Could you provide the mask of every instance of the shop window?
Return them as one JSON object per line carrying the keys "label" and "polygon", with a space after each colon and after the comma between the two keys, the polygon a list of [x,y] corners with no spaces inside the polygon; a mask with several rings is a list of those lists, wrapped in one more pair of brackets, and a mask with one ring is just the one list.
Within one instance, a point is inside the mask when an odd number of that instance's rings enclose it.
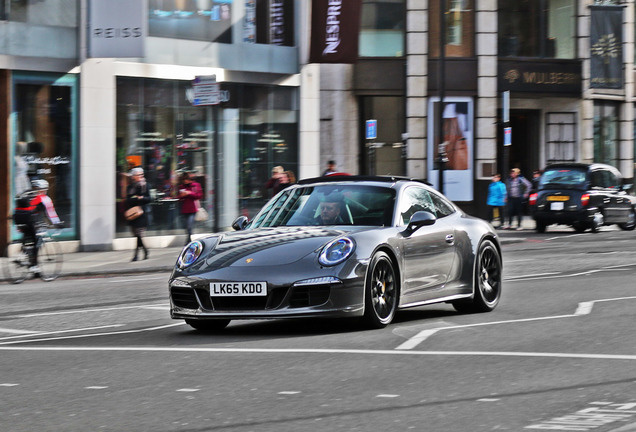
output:
{"label": "shop window", "polygon": [[148,32],[149,36],[227,43],[232,43],[232,12],[233,0],[149,0],[149,21]]}
{"label": "shop window", "polygon": [[362,0],[361,19],[361,26],[359,42],[359,57],[399,57],[404,56],[405,18],[405,0]]}
{"label": "shop window", "polygon": [[294,176],[297,171],[298,93],[296,88],[222,83],[221,89],[228,92],[229,100],[217,106],[193,106],[187,99],[191,82],[121,77],[117,79],[117,197],[118,203],[117,236],[129,236],[129,228],[123,217],[124,203],[131,167],[139,166],[144,167],[153,202],[149,205],[149,234],[184,234],[184,222],[180,216],[180,205],[177,194],[181,175],[185,172],[194,173],[195,180],[202,185],[204,196],[200,202],[211,217],[206,221],[195,223],[194,233],[209,232],[218,228],[229,227],[234,219],[241,214],[252,217],[271,195],[272,190],[265,187],[274,166],[282,166]]}
{"label": "shop window", "polygon": [[[470,57],[474,56],[474,32],[475,28],[474,23],[474,0],[442,0],[445,7],[444,15],[445,57]],[[440,1],[430,1],[429,18],[429,49],[431,57],[435,58],[439,57],[440,49],[439,43],[440,27]]]}
{"label": "shop window", "polygon": [[617,104],[610,102],[600,102],[595,102],[594,109],[594,162],[609,164],[616,167],[618,163],[618,108]]}
{"label": "shop window", "polygon": [[546,118],[546,132],[547,136],[546,143],[547,163],[571,162],[575,162],[576,134],[577,125],[575,113],[547,113]]}
{"label": "shop window", "polygon": [[572,59],[576,57],[576,0],[499,0],[498,5],[498,51],[500,57],[531,57]]}
{"label": "shop window", "polygon": [[6,1],[2,0],[0,6],[0,20],[6,19],[11,21],[28,23],[33,25],[37,25],[61,27],[78,27],[78,9],[75,2],[70,2],[67,0],[56,0],[38,1],[16,0]]}
{"label": "shop window", "polygon": [[268,44],[286,46],[294,46],[294,4],[293,0],[241,0],[245,2],[245,14],[243,28],[243,42],[248,43]]}
{"label": "shop window", "polygon": [[[11,188],[12,196],[16,196],[28,189],[34,179],[45,179],[49,184],[48,193],[61,220],[65,222],[66,227],[62,232],[60,238],[75,238],[77,225],[76,208],[76,158],[77,133],[75,127],[77,120],[77,80],[74,75],[24,74],[14,74],[12,118],[13,150],[14,162]],[[14,229],[12,233],[13,238],[20,238],[20,234]]]}

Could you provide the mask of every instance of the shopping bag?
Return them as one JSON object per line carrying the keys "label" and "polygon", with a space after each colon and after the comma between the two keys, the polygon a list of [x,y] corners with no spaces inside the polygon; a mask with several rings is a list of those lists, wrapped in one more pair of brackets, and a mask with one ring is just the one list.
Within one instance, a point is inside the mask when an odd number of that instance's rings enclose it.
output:
{"label": "shopping bag", "polygon": [[131,221],[136,219],[140,217],[144,212],[141,206],[135,206],[130,208],[124,212],[124,216],[126,220]]}

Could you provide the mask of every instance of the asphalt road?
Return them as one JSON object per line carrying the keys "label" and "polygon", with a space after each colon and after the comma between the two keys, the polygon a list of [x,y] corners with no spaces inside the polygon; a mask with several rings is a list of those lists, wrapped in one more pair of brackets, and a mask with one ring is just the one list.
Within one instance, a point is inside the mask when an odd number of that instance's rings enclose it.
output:
{"label": "asphalt road", "polygon": [[34,280],[18,285],[0,284],[0,431],[9,431],[347,431],[520,431],[525,430],[636,431],[636,337],[634,330],[636,251],[636,233],[607,229],[598,234],[576,234],[571,230],[551,230],[543,235],[523,232],[524,241],[504,246],[504,294],[498,309],[488,314],[460,315],[447,305],[435,305],[400,312],[394,324],[382,330],[367,331],[348,321],[235,321],[221,334],[201,334],[168,317],[167,272],[94,278],[68,278],[49,283]]}

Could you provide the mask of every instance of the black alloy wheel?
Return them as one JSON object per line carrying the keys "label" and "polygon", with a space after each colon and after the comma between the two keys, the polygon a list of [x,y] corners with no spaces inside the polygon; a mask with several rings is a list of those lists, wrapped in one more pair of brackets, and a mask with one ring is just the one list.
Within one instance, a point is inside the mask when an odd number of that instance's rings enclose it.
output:
{"label": "black alloy wheel", "polygon": [[458,312],[467,313],[491,312],[497,305],[500,300],[501,295],[502,277],[502,263],[499,251],[491,240],[484,240],[480,245],[477,253],[474,277],[474,297],[470,300],[460,300],[452,303],[454,307]]}
{"label": "black alloy wheel", "polygon": [[364,322],[370,328],[378,329],[387,326],[393,319],[397,310],[398,298],[398,282],[394,266],[389,256],[383,252],[377,252],[373,257],[370,264],[365,286],[365,303]]}

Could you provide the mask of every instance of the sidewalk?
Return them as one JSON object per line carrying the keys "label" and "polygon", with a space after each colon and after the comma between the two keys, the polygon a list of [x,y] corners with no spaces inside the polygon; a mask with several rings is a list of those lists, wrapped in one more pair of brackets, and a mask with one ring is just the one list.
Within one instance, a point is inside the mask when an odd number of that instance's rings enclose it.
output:
{"label": "sidewalk", "polygon": [[[133,250],[125,250],[94,252],[81,252],[65,253],[62,269],[62,276],[92,276],[160,272],[171,272],[182,247],[170,247],[149,249],[149,256],[147,260],[131,262]],[[522,223],[523,230],[497,230],[501,243],[506,244],[522,242],[528,235],[534,232],[534,221],[526,217]]]}

